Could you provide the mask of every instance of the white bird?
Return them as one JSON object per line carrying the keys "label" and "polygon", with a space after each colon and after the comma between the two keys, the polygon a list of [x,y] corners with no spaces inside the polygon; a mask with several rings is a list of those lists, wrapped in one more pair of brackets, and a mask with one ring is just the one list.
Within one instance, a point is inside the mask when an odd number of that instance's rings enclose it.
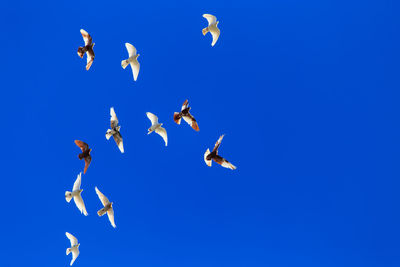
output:
{"label": "white bird", "polygon": [[207,19],[208,23],[208,27],[204,28],[202,31],[203,35],[205,35],[209,32],[211,33],[213,40],[211,46],[214,46],[218,39],[220,35],[220,31],[218,27],[218,24],[219,22],[216,17],[210,14],[203,14],[203,17]]}
{"label": "white bird", "polygon": [[70,240],[71,246],[69,249],[68,247],[66,251],[66,255],[68,255],[72,252],[72,259],[70,263],[70,266],[72,266],[72,265],[78,256],[79,254],[79,248],[80,244],[78,242],[77,238],[71,234],[67,232],[66,231],[66,235],[69,240]]}
{"label": "white bird", "polygon": [[162,137],[165,143],[165,146],[167,146],[168,141],[166,129],[162,127],[163,124],[158,122],[158,117],[150,112],[146,112],[147,117],[148,117],[152,124],[150,128],[148,130],[148,134],[152,133],[154,131]]}
{"label": "white bird", "polygon": [[83,190],[84,189],[80,189],[81,183],[81,173],[79,173],[75,182],[74,183],[73,187],[72,192],[66,191],[65,194],[66,201],[69,203],[73,197],[76,206],[86,217],[88,214],[86,210],[84,202],[82,198],[81,193]]}
{"label": "white bird", "polygon": [[108,129],[106,133],[106,139],[109,140],[112,135],[117,145],[121,152],[122,153],[124,153],[123,141],[120,131],[121,125],[120,127],[119,122],[114,109],[112,106],[110,109],[110,116],[111,114],[110,123],[111,129]]}
{"label": "white bird", "polygon": [[125,60],[122,60],[121,63],[122,68],[125,69],[130,63],[133,74],[134,80],[135,81],[136,81],[139,73],[140,68],[140,64],[137,59],[140,55],[141,54],[137,54],[137,51],[135,47],[129,43],[125,43],[125,45],[129,55],[129,58]]}
{"label": "white bird", "polygon": [[95,188],[96,194],[97,194],[104,207],[97,212],[100,217],[107,213],[109,221],[114,228],[116,228],[115,222],[114,219],[114,211],[112,206],[114,202],[110,202],[106,196],[100,192],[98,188],[96,186]]}

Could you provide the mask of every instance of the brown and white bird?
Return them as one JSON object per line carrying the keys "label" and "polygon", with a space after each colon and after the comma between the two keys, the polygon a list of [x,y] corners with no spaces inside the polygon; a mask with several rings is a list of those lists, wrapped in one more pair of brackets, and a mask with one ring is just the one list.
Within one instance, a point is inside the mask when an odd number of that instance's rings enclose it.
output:
{"label": "brown and white bird", "polygon": [[218,39],[220,35],[220,31],[218,28],[218,24],[219,22],[215,16],[208,14],[203,14],[203,17],[207,19],[208,23],[208,27],[204,28],[202,31],[203,35],[205,35],[209,32],[211,33],[213,40],[211,46],[214,46]]}
{"label": "brown and white bird", "polygon": [[129,43],[125,43],[125,45],[129,55],[129,58],[125,60],[122,60],[121,63],[122,68],[125,69],[130,63],[132,71],[134,80],[135,81],[136,81],[139,73],[140,68],[140,64],[137,59],[140,55],[141,54],[137,54],[137,51],[135,47]]}
{"label": "brown and white bird", "polygon": [[91,148],[90,150],[88,144],[84,142],[79,140],[75,140],[75,144],[83,151],[78,156],[80,160],[84,159],[85,162],[84,173],[85,174],[91,162],[92,158],[90,154],[90,153],[92,150]]}
{"label": "brown and white bird", "polygon": [[188,100],[185,100],[183,104],[180,112],[175,112],[174,115],[174,121],[178,124],[180,125],[181,119],[182,117],[194,130],[199,131],[199,128],[197,123],[194,117],[189,112],[191,108],[189,105]]}
{"label": "brown and white bird", "polygon": [[98,214],[98,216],[102,216],[106,213],[107,213],[109,221],[114,228],[116,228],[116,226],[114,220],[114,211],[112,205],[113,207],[113,202],[110,202],[106,196],[100,192],[98,188],[96,186],[95,188],[96,194],[97,194],[104,207],[97,212]]}
{"label": "brown and white bird", "polygon": [[92,38],[85,30],[81,29],[80,31],[84,40],[85,44],[85,46],[83,47],[79,47],[77,52],[80,57],[83,58],[83,57],[86,52],[87,57],[87,61],[86,70],[89,70],[93,62],[95,55],[93,49],[93,47],[95,43],[92,43]]}
{"label": "brown and white bird", "polygon": [[65,192],[65,197],[67,202],[69,203],[73,197],[75,203],[80,212],[83,213],[86,217],[88,214],[86,210],[84,202],[82,198],[81,193],[84,190],[80,188],[81,184],[81,173],[79,173],[75,182],[74,183],[73,187],[72,192],[68,191]]}
{"label": "brown and white bird", "polygon": [[111,116],[110,121],[111,129],[108,129],[106,133],[106,139],[109,140],[112,135],[117,145],[121,152],[122,153],[124,153],[123,141],[120,131],[121,126],[118,125],[119,122],[114,109],[112,106],[110,109],[110,114]]}
{"label": "brown and white bird", "polygon": [[226,168],[228,168],[232,170],[236,169],[236,167],[222,157],[218,155],[218,149],[220,146],[224,135],[221,135],[217,142],[216,143],[214,148],[211,153],[208,148],[204,155],[204,160],[206,164],[210,167],[211,167],[211,161],[213,160],[217,163]]}
{"label": "brown and white bird", "polygon": [[166,129],[162,127],[163,124],[158,122],[158,117],[152,113],[150,112],[146,112],[146,114],[148,118],[151,122],[152,124],[150,128],[148,128],[148,134],[152,133],[154,131],[162,137],[165,143],[165,145],[166,147],[168,143],[168,139]]}
{"label": "brown and white bird", "polygon": [[71,247],[66,249],[66,255],[69,255],[72,251],[72,259],[70,263],[70,266],[72,266],[72,265],[78,256],[79,254],[79,249],[80,243],[78,243],[78,241],[76,237],[71,234],[67,232],[66,233],[67,238],[70,240]]}

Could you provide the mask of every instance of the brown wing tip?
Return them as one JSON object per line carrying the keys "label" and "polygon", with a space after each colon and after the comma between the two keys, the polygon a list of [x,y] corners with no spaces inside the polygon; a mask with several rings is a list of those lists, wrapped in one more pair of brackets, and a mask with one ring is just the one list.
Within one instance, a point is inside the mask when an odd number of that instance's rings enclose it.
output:
{"label": "brown wing tip", "polygon": [[88,63],[87,62],[86,68],[87,72],[89,70],[93,62],[93,60],[91,61]]}
{"label": "brown wing tip", "polygon": [[198,125],[196,121],[193,121],[192,124],[192,128],[197,131],[199,131],[199,129]]}
{"label": "brown wing tip", "polygon": [[174,118],[175,124],[176,122],[179,126],[181,122],[181,117],[179,112],[175,112],[174,114]]}

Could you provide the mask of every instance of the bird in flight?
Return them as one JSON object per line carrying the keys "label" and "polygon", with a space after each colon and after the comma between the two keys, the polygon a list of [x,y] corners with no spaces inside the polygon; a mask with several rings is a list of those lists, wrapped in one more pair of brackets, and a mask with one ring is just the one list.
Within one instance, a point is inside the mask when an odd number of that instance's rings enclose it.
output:
{"label": "bird in flight", "polygon": [[124,153],[123,141],[120,131],[121,126],[118,125],[119,122],[114,109],[112,106],[110,109],[110,114],[111,116],[110,121],[111,129],[108,129],[106,133],[106,139],[109,140],[112,135],[121,153]]}
{"label": "bird in flight", "polygon": [[215,16],[208,14],[203,14],[203,17],[207,19],[208,23],[208,27],[204,28],[202,31],[203,35],[205,35],[209,32],[211,33],[213,40],[211,46],[214,46],[218,39],[220,35],[220,31],[218,27],[218,24],[219,22]]}
{"label": "bird in flight", "polygon": [[150,112],[146,112],[147,117],[148,117],[152,124],[150,128],[148,130],[148,134],[152,133],[154,131],[162,137],[165,143],[165,146],[167,146],[168,141],[166,129],[162,127],[163,124],[158,122],[158,117]]}
{"label": "bird in flight", "polygon": [[89,70],[93,62],[95,55],[93,49],[93,47],[95,43],[92,43],[92,38],[85,30],[81,29],[80,31],[85,43],[85,46],[83,47],[79,47],[77,52],[80,57],[83,58],[83,57],[86,52],[87,58],[86,70]]}
{"label": "bird in flight", "polygon": [[174,121],[179,125],[180,125],[181,119],[182,117],[194,130],[199,131],[199,128],[197,123],[195,119],[190,113],[189,110],[190,112],[191,107],[187,107],[189,106],[188,100],[185,100],[183,104],[180,112],[175,112],[174,115]]}
{"label": "bird in flight", "polygon": [[80,244],[78,242],[77,238],[71,234],[67,232],[66,231],[66,235],[69,240],[70,240],[71,246],[70,248],[67,248],[66,253],[66,255],[69,255],[72,251],[72,259],[70,263],[70,266],[72,266],[72,265],[78,256],[79,254],[79,248]]}
{"label": "bird in flight", "polygon": [[75,144],[83,151],[78,156],[80,160],[84,159],[85,163],[84,174],[85,174],[90,164],[92,159],[90,153],[93,150],[88,148],[90,147],[84,142],[79,140],[75,140]]}
{"label": "bird in flight", "polygon": [[221,135],[217,142],[216,143],[214,148],[211,153],[208,148],[204,155],[204,160],[206,164],[210,167],[211,167],[212,160],[213,160],[217,163],[226,168],[228,168],[232,170],[236,169],[236,167],[222,157],[218,155],[218,149],[220,146],[224,135]]}
{"label": "bird in flight", "polygon": [[122,60],[121,63],[122,68],[125,69],[130,63],[132,71],[134,80],[135,81],[136,81],[139,73],[140,68],[140,64],[137,59],[140,55],[141,54],[137,54],[137,51],[135,47],[129,43],[125,43],[125,45],[129,55],[129,58],[125,60]]}
{"label": "bird in flight", "polygon": [[100,191],[96,186],[95,188],[96,194],[97,194],[104,207],[97,212],[100,217],[107,213],[109,221],[114,228],[116,228],[114,217],[113,202],[110,202],[106,196],[100,192]]}
{"label": "bird in flight", "polygon": [[88,214],[86,210],[84,202],[82,198],[81,193],[83,190],[84,189],[80,189],[81,183],[81,173],[79,173],[75,182],[74,183],[73,187],[72,192],[66,191],[65,194],[66,201],[69,203],[73,197],[76,206],[86,217]]}

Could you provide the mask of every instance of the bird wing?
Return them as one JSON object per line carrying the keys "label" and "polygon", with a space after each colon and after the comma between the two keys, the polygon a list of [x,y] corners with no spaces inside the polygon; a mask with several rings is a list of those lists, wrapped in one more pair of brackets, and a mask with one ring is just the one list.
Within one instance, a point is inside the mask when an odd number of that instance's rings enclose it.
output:
{"label": "bird wing", "polygon": [[187,98],[182,105],[181,110],[182,111],[187,108],[189,104]]}
{"label": "bird wing", "polygon": [[86,151],[88,148],[89,147],[87,143],[84,142],[79,140],[76,140],[74,141],[77,146],[82,150],[82,152]]}
{"label": "bird wing", "polygon": [[114,129],[117,125],[118,127],[118,124],[119,122],[114,109],[112,106],[110,109],[110,114],[111,116],[110,121],[111,129]]}
{"label": "bird wing", "polygon": [[85,30],[81,29],[80,32],[84,40],[85,44],[85,46],[90,45],[92,42],[92,38]]}
{"label": "bird wing", "polygon": [[113,135],[113,137],[117,145],[121,152],[122,153],[124,153],[123,140],[121,135],[118,131],[117,133]]}
{"label": "bird wing", "polygon": [[110,203],[108,199],[105,195],[101,193],[97,187],[95,187],[96,194],[97,194],[99,198],[103,205],[104,206],[105,206]]}
{"label": "bird wing", "polygon": [[137,51],[135,47],[129,43],[125,43],[125,45],[129,55],[129,58],[137,54]]}
{"label": "bird wing", "polygon": [[216,26],[215,30],[213,27],[210,31],[212,35],[213,40],[211,45],[214,46],[218,39],[220,35],[220,31]]}
{"label": "bird wing", "polygon": [[137,60],[136,58],[134,61],[130,62],[130,65],[132,70],[134,81],[137,81],[137,79],[139,72],[140,68],[140,64]]}
{"label": "bird wing", "polygon": [[70,263],[70,266],[72,266],[72,265],[79,255],[79,250],[76,246],[76,248],[72,249],[72,259]]}
{"label": "bird wing", "polygon": [[146,112],[147,117],[148,117],[152,124],[153,125],[158,124],[158,117],[152,113],[150,112]]}
{"label": "bird wing", "polygon": [[115,222],[114,219],[114,211],[112,207],[107,211],[107,215],[110,222],[113,227],[116,228]]}
{"label": "bird wing", "polygon": [[88,215],[82,196],[80,194],[74,197],[74,201],[77,207],[81,212],[82,213],[86,216]]}
{"label": "bird wing", "polygon": [[86,70],[89,70],[94,60],[95,55],[94,54],[93,50],[88,50],[86,53],[87,57],[87,61]]}
{"label": "bird wing", "polygon": [[161,127],[156,128],[155,131],[158,134],[162,137],[165,143],[165,146],[167,146],[168,141],[166,129],[160,126]]}
{"label": "bird wing", "polygon": [[220,147],[222,140],[224,136],[224,134],[220,136],[213,149],[213,153],[214,151],[218,152],[218,148]]}
{"label": "bird wing", "polygon": [[90,164],[92,159],[91,155],[88,155],[88,156],[84,158],[85,162],[84,174],[85,174]]}
{"label": "bird wing", "polygon": [[75,182],[74,183],[73,187],[73,191],[79,190],[81,185],[81,171],[77,176],[77,178]]}
{"label": "bird wing", "polygon": [[209,25],[216,23],[217,19],[216,17],[210,14],[203,14],[203,17],[207,19]]}
{"label": "bird wing", "polygon": [[183,116],[183,118],[194,130],[199,131],[199,128],[196,121],[194,117],[189,113],[189,115],[185,116]]}
{"label": "bird wing", "polygon": [[72,247],[76,245],[77,243],[78,245],[78,241],[76,237],[75,237],[71,234],[67,232],[66,231],[66,235],[69,240],[70,240],[71,246]]}
{"label": "bird wing", "polygon": [[236,169],[236,166],[235,166],[222,157],[218,155],[213,158],[215,162],[226,168],[228,168],[232,170]]}

